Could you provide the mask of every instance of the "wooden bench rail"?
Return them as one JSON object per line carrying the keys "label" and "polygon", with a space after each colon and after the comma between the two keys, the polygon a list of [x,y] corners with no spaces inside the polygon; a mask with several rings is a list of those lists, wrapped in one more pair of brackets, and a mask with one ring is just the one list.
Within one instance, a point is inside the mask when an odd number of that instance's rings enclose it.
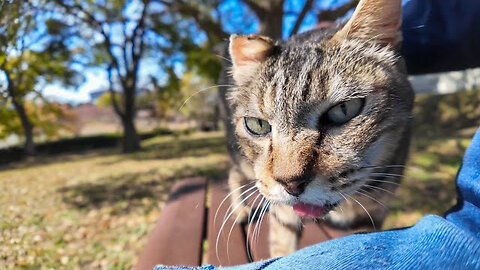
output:
{"label": "wooden bench rail", "polygon": [[151,270],[156,264],[175,265],[200,265],[202,260],[202,244],[204,236],[205,210],[206,186],[206,178],[191,178],[179,181],[173,186],[168,200],[154,229],[151,233],[148,241],[144,249],[139,258],[135,269],[146,269]]}

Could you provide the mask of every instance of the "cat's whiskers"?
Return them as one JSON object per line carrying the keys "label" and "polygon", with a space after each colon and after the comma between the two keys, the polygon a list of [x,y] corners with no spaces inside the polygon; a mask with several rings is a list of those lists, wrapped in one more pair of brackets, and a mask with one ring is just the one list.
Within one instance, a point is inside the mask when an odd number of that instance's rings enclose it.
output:
{"label": "cat's whiskers", "polygon": [[[370,219],[370,220],[372,223],[373,229],[376,230],[376,227],[372,217],[366,208],[357,200],[351,196],[347,194],[344,194],[348,197],[353,200],[360,205],[367,214]],[[340,194],[342,194],[341,191]],[[345,196],[344,197],[345,199]]]}
{"label": "cat's whiskers", "polygon": [[[248,239],[250,234],[251,226],[252,221],[254,220],[257,213],[259,209],[259,207],[256,207],[254,212],[252,216],[250,211],[248,217],[247,221],[248,227],[245,239],[246,247],[247,251],[247,255],[250,262],[253,262],[253,259],[251,254],[250,245]],[[255,204],[259,197],[261,199],[259,203],[260,206],[265,198],[265,196],[264,198],[260,192],[255,199],[252,204],[253,207],[255,207]]]}
{"label": "cat's whiskers", "polygon": [[[226,246],[227,252],[227,257],[230,263],[229,247],[230,239],[233,229],[237,223],[239,218],[242,216],[238,215],[237,216],[232,224],[228,234],[227,241],[227,248]],[[261,194],[260,193],[256,196],[257,200],[258,198]],[[258,190],[259,189],[255,190],[254,189],[253,193],[257,192]],[[251,202],[246,204],[247,206],[250,205]]]}
{"label": "cat's whiskers", "polygon": [[259,218],[256,220],[254,229],[252,235],[252,246],[257,243],[256,242],[255,240],[256,238],[256,233],[258,229],[259,224],[260,224],[263,213],[263,211],[267,201],[266,198],[265,199],[259,207],[261,209],[259,213]]}
{"label": "cat's whiskers", "polygon": [[389,178],[393,178],[397,179],[402,177],[404,176],[400,174],[384,173],[380,173],[372,172],[374,173],[369,173],[369,176],[376,176]]}
{"label": "cat's whiskers", "polygon": [[253,233],[252,234],[252,244],[255,243],[255,245],[256,245],[258,237],[259,228],[261,228],[261,224],[263,220],[264,215],[269,202],[266,198],[263,202],[263,206],[261,205],[260,204],[261,210],[259,214],[259,217],[256,222]]}
{"label": "cat's whiskers", "polygon": [[369,166],[363,166],[359,168],[359,170],[366,169],[375,169],[392,168],[405,168],[408,166],[402,165],[373,165]]}
{"label": "cat's whiskers", "polygon": [[336,193],[343,197],[345,201],[349,200],[344,196],[342,192],[338,191]]}
{"label": "cat's whiskers", "polygon": [[[256,188],[255,184],[254,186],[253,186],[242,192],[239,196],[240,199],[241,197],[242,199],[243,195]],[[231,210],[234,206],[235,205],[231,204],[230,205],[225,213],[223,219],[221,220],[225,221],[226,217],[231,211]],[[235,211],[234,209],[233,211]]]}
{"label": "cat's whiskers", "polygon": [[231,234],[233,230],[233,229],[237,223],[239,218],[240,218],[240,215],[237,215],[237,216],[234,221],[233,221],[227,237],[227,248],[226,246],[227,256],[228,261],[230,264],[230,261],[229,246]]}
{"label": "cat's whiskers", "polygon": [[[262,210],[260,213],[260,219],[258,223],[257,224],[256,229],[257,229],[256,234],[254,230],[254,239],[255,245],[258,241],[259,235],[260,235],[260,231],[262,226],[263,220],[268,209],[270,205],[270,202],[267,198],[264,203],[264,207],[263,205]],[[257,225],[258,226],[258,230],[257,227]]]}
{"label": "cat's whiskers", "polygon": [[[217,208],[216,212],[214,216],[214,223],[213,227],[215,228],[216,224],[217,216],[222,206],[225,202],[232,194],[238,190],[242,189],[243,188],[248,185],[253,184],[255,183],[248,183],[246,184],[239,186],[241,187],[236,188],[228,193],[225,197],[221,202]],[[228,213],[228,210],[227,211]]]}
{"label": "cat's whiskers", "polygon": [[401,184],[396,182],[386,180],[374,179],[370,178],[366,178],[364,179],[368,181],[366,182],[374,182],[385,183],[394,185],[398,186]]}
{"label": "cat's whiskers", "polygon": [[225,217],[218,233],[216,240],[216,255],[218,260],[220,261],[220,259],[218,253],[218,245],[220,237],[222,233],[223,229],[230,218],[239,207],[242,206],[245,201],[253,195],[255,194],[255,191],[254,191],[249,194],[231,210],[226,218]]}
{"label": "cat's whiskers", "polygon": [[382,206],[383,208],[387,209],[389,208],[382,203],[373,197],[362,192],[361,191],[367,192],[368,194],[372,194],[367,191],[362,189],[358,190],[354,193],[357,193],[370,199],[376,202]]}
{"label": "cat's whiskers", "polygon": [[232,60],[218,54],[215,54],[216,57],[217,55],[217,57],[226,61],[230,63],[231,64],[233,64],[233,62],[231,61]]}
{"label": "cat's whiskers", "polygon": [[[230,192],[222,201],[218,207],[216,213],[214,217],[214,228],[216,228],[216,226],[217,214],[218,214],[221,207],[227,200],[229,196],[231,196],[240,189],[246,186],[251,183],[247,183],[247,184],[241,186]],[[240,192],[239,198],[241,198],[241,196],[255,188],[255,185],[251,186],[253,187],[250,187],[242,192],[241,194]],[[230,204],[225,213],[222,220],[225,220],[226,217],[232,208],[233,206],[230,202]]]}
{"label": "cat's whiskers", "polygon": [[[260,203],[257,209],[255,210],[261,209],[259,213],[259,215],[255,222],[255,225],[251,237],[250,235],[251,240],[252,250],[253,252],[253,246],[256,245],[255,238],[256,232],[262,216],[262,212],[264,208],[263,208],[265,205],[267,199],[264,197]],[[248,233],[247,234],[248,236]]]}
{"label": "cat's whiskers", "polygon": [[197,91],[189,96],[182,104],[178,109],[179,112],[188,102],[191,98],[197,95],[202,92],[207,91],[207,90],[219,87],[233,87],[236,85],[230,85],[224,84],[226,85],[216,85],[208,87],[202,89]]}
{"label": "cat's whiskers", "polygon": [[345,214],[343,209],[341,205],[341,203],[339,203],[338,206],[339,208],[343,215],[344,214]]}
{"label": "cat's whiskers", "polygon": [[386,192],[390,194],[396,196],[394,195],[396,194],[391,191],[381,188],[380,187],[366,184],[363,186],[373,190],[374,189]]}

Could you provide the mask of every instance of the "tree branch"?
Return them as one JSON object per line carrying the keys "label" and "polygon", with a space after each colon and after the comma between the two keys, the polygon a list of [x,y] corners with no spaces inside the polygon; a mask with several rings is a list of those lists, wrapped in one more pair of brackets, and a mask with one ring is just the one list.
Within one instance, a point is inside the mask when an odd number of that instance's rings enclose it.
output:
{"label": "tree branch", "polygon": [[100,31],[101,34],[104,38],[104,46],[111,59],[113,66],[116,70],[122,84],[125,82],[125,78],[122,75],[120,68],[120,66],[117,59],[113,53],[112,49],[113,47],[110,37],[106,32],[103,27],[104,26],[101,26]]}
{"label": "tree branch", "polygon": [[[70,5],[65,4],[63,0],[56,0],[55,3],[64,8],[68,14],[69,14],[91,25],[94,24],[101,28],[102,22],[98,21],[94,16],[94,15],[85,10],[82,6],[78,4]],[[78,13],[72,10],[73,9],[74,9],[83,14],[88,18],[84,18],[80,17]]]}
{"label": "tree branch", "polygon": [[[144,5],[140,19],[133,31],[132,40],[131,54],[132,56],[133,72],[136,74],[138,68],[139,62],[143,53],[144,47],[145,21],[147,13],[147,9],[150,2],[151,1],[147,0],[142,4]],[[139,43],[138,46],[138,52],[137,49],[137,42]]]}
{"label": "tree branch", "polygon": [[15,99],[16,95],[14,90],[14,86],[12,82],[10,74],[8,70],[4,69],[4,65],[2,65],[2,69],[4,73],[7,85],[6,89],[9,97],[11,98],[14,103],[15,101]]}
{"label": "tree branch", "polygon": [[[87,11],[79,4],[69,5],[65,4],[62,0],[55,0],[55,3],[64,8],[67,13],[73,16],[89,26],[93,29],[99,31],[105,40],[103,44],[104,44],[106,50],[111,59],[113,66],[116,70],[123,84],[125,80],[122,75],[118,61],[113,53],[112,48],[115,44],[112,44],[111,40],[108,34],[105,30],[103,26],[103,22],[96,19],[93,14],[91,14]],[[82,18],[79,13],[85,14],[86,18]]]}
{"label": "tree branch", "polygon": [[257,16],[259,19],[261,18],[267,13],[266,9],[254,1],[252,0],[241,0],[244,4],[248,6]]}
{"label": "tree branch", "polygon": [[116,94],[113,88],[112,71],[112,64],[110,64],[107,69],[107,70],[109,85],[108,91],[109,91],[112,104],[115,111],[122,119],[125,117],[124,113],[122,112],[118,103],[116,99]]}
{"label": "tree branch", "polygon": [[321,11],[317,14],[317,18],[319,22],[328,21],[334,21],[341,17],[345,16],[350,10],[356,7],[359,1],[360,0],[352,0],[343,5],[334,9],[323,10]]}
{"label": "tree branch", "polygon": [[192,5],[188,3],[184,2],[180,0],[176,0],[171,2],[163,0],[156,0],[165,5],[170,9],[174,11],[177,11],[184,16],[188,16],[193,18],[197,24],[207,35],[211,41],[216,40],[223,40],[229,37],[229,34],[223,31],[220,21],[215,21],[210,15],[200,11],[199,9]]}
{"label": "tree branch", "polygon": [[299,14],[290,34],[290,37],[298,33],[298,31],[305,17],[308,12],[312,7],[314,0],[307,0],[304,6]]}
{"label": "tree branch", "polygon": [[128,37],[126,29],[127,26],[124,22],[122,25],[122,30],[124,37],[124,42],[121,47],[121,49],[123,56],[123,61],[124,61],[127,72],[131,65],[130,59],[128,56],[127,51],[129,41],[131,44],[132,42],[132,46],[134,46],[133,43],[133,37]]}

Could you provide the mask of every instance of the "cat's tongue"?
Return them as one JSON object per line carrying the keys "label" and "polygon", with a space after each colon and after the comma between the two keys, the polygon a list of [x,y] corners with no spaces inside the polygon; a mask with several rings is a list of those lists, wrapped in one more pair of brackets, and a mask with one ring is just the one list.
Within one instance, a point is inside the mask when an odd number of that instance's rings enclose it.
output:
{"label": "cat's tongue", "polygon": [[295,212],[298,216],[303,217],[317,218],[323,214],[324,214],[324,210],[325,210],[323,206],[319,206],[301,202],[294,205],[293,204],[293,208]]}

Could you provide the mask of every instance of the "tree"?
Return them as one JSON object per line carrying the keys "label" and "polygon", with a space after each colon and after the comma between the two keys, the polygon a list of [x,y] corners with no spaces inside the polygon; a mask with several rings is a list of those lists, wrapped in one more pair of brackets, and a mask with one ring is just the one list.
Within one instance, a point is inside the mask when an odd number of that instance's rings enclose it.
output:
{"label": "tree", "polygon": [[[266,1],[260,0],[240,0],[238,5],[233,8],[235,11],[223,8],[223,5],[230,1],[220,0],[195,1],[179,0],[156,0],[163,5],[168,10],[169,18],[177,16],[184,20],[188,20],[193,23],[198,31],[203,33],[207,38],[205,43],[210,52],[216,53],[214,47],[228,39],[230,33],[238,33],[253,32],[276,39],[292,36],[298,33],[308,13],[311,13],[317,17],[317,21],[334,21],[339,18],[344,16],[357,5],[358,0],[339,0],[325,1],[305,0],[300,3],[299,1],[279,0]],[[288,19],[293,19],[293,23],[288,24],[292,26],[287,30],[285,20]],[[164,24],[172,23],[173,24],[178,23],[178,20],[173,20],[163,20]],[[184,48],[192,49],[192,46]],[[240,14],[237,12],[240,8]],[[156,20],[162,20],[161,17]]]}
{"label": "tree", "polygon": [[[285,17],[292,16],[292,11],[288,9],[287,0],[262,1],[258,0],[240,0],[243,12],[240,19],[221,8],[229,1],[215,0],[198,1],[176,0],[112,0],[108,1],[92,0],[49,0],[50,5],[43,8],[63,16],[65,23],[71,22],[70,27],[80,29],[79,36],[83,41],[82,46],[91,48],[83,50],[85,58],[89,58],[89,65],[102,67],[107,75],[109,81],[112,104],[124,127],[123,150],[129,152],[139,149],[139,140],[135,126],[136,96],[141,88],[147,87],[166,90],[165,86],[172,76],[181,77],[182,69],[178,66],[183,64],[189,69],[196,68],[195,72],[209,77],[216,81],[220,77],[221,63],[212,53],[229,37],[229,32],[244,32],[247,24],[256,25],[256,32],[279,39],[283,37],[285,32],[284,21]],[[321,1],[305,0],[299,10],[295,12],[295,21],[289,35],[297,34],[304,19],[310,11],[319,7],[315,4]],[[150,59],[156,59],[156,81],[149,80],[150,74],[143,74],[142,62],[154,63]],[[225,58],[225,49],[220,49],[220,57]],[[223,64],[223,71],[228,67],[228,61]],[[226,89],[221,87],[220,93],[224,93]],[[115,98],[116,92],[122,98]],[[174,69],[174,74],[168,71]],[[230,18],[236,22],[229,22]],[[156,95],[162,97],[170,95]]]}
{"label": "tree", "polygon": [[[39,21],[33,8],[29,2],[18,1],[2,2],[0,13],[0,71],[3,76],[0,87],[0,97],[3,101],[4,106],[12,106],[19,118],[25,139],[24,150],[26,155],[35,155],[33,124],[25,107],[27,95],[32,94],[40,97],[42,93],[35,88],[41,85],[57,81],[69,86],[79,80],[74,70],[68,66],[71,56],[65,45],[61,24],[53,20]],[[38,24],[43,24],[44,31],[37,30]]]}
{"label": "tree", "polygon": [[[124,152],[132,152],[140,149],[139,138],[134,122],[136,110],[136,95],[140,87],[141,77],[139,72],[142,60],[154,53],[154,47],[159,37],[153,29],[152,22],[158,11],[150,11],[151,0],[125,1],[118,0],[112,1],[86,1],[72,0],[68,1],[58,0],[53,0],[54,8],[57,12],[70,15],[66,19],[74,18],[75,22],[71,27],[81,30],[79,36],[83,41],[85,46],[89,46],[90,50],[84,50],[85,55],[90,61],[89,65],[103,67],[108,75],[109,85],[109,90],[112,96],[112,103],[115,111],[123,124],[123,137],[122,144]],[[116,92],[121,96],[121,103],[115,98]]]}
{"label": "tree", "polygon": [[[23,79],[20,73],[16,77],[12,78],[14,72],[18,72],[18,69],[23,61],[23,57],[25,49],[25,37],[30,30],[30,26],[32,18],[31,16],[22,16],[23,6],[17,2],[6,2],[1,4],[0,18],[1,22],[0,35],[0,69],[4,74],[4,80],[0,89],[3,98],[11,102],[4,101],[5,104],[12,104],[21,122],[25,139],[24,150],[27,155],[34,155],[35,151],[33,139],[33,126],[26,113],[25,108],[23,103],[23,99],[26,94],[24,89],[19,89],[16,78],[19,81]],[[11,59],[12,51],[17,51],[20,55],[15,57],[15,59]],[[19,22],[22,19],[24,23]]]}

